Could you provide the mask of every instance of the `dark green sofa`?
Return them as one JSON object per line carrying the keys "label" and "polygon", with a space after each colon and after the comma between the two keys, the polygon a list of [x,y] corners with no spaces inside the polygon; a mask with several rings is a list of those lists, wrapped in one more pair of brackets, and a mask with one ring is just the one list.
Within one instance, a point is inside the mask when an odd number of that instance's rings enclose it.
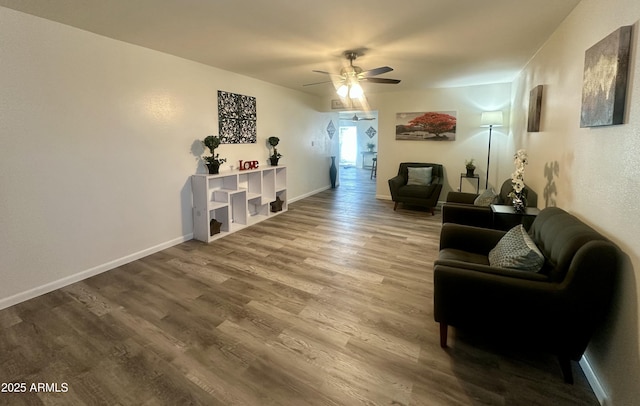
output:
{"label": "dark green sofa", "polygon": [[487,255],[505,233],[504,231],[447,223],[442,226],[439,256],[434,265],[434,319],[440,324],[441,346],[446,347],[448,326],[497,332],[500,338],[516,336],[506,342],[535,346],[558,356],[565,380],[572,383],[570,360],[579,361],[593,334],[606,316],[614,291],[615,282],[622,256],[616,245],[575,217],[558,208],[550,207],[541,211],[528,233],[546,259],[542,269],[539,273],[491,267]]}
{"label": "dark green sofa", "polygon": [[[489,206],[475,206],[474,203],[479,194],[452,191],[447,194],[445,203],[442,206],[442,223],[455,223],[487,228],[493,228],[493,215]],[[497,199],[496,204],[511,204],[511,198],[507,195],[513,190],[511,179],[508,179],[503,182]],[[532,207],[537,207],[537,194],[527,185],[526,190],[527,206]]]}

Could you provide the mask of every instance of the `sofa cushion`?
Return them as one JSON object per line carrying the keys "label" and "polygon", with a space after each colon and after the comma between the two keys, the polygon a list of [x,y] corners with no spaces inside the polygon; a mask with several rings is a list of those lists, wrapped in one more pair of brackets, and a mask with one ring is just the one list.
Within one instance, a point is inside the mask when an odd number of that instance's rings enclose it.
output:
{"label": "sofa cushion", "polygon": [[407,185],[430,185],[432,181],[432,175],[433,167],[408,167],[408,178]]}
{"label": "sofa cushion", "polygon": [[418,198],[422,199],[430,197],[436,189],[436,185],[432,185],[428,186],[418,185],[406,185],[400,188],[399,188],[398,192],[399,196],[407,198],[407,197],[412,198]]}
{"label": "sofa cushion", "polygon": [[466,251],[458,249],[450,248],[446,248],[439,251],[438,262],[443,261],[459,261],[469,263],[484,265],[490,265],[486,255],[479,254]]}
{"label": "sofa cushion", "polygon": [[498,243],[489,253],[489,262],[492,267],[497,267],[515,269],[526,271],[537,272],[541,270],[544,263],[545,258],[529,235],[521,224],[507,232]]}
{"label": "sofa cushion", "polygon": [[497,200],[498,196],[492,188],[490,188],[486,190],[481,194],[474,200],[473,204],[477,206],[489,206],[492,204],[497,203]]}

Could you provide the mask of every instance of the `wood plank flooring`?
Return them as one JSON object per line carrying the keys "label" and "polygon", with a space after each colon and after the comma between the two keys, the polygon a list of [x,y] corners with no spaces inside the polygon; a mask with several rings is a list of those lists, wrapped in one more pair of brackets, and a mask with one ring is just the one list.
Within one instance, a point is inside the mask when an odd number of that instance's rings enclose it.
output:
{"label": "wood plank flooring", "polygon": [[[370,172],[346,167],[339,187],[290,204],[286,213],[209,244],[190,241],[43,296],[0,311],[0,382],[26,382],[27,393],[0,393],[0,405],[26,405],[598,405],[580,370],[574,362],[575,385],[565,385],[554,356],[492,345],[490,341],[451,330],[448,350],[440,349],[438,329],[432,314],[432,266],[437,254],[441,215],[401,207],[394,213],[392,202],[377,200]],[[57,384],[58,394],[51,385],[45,392],[30,391],[32,383]]]}

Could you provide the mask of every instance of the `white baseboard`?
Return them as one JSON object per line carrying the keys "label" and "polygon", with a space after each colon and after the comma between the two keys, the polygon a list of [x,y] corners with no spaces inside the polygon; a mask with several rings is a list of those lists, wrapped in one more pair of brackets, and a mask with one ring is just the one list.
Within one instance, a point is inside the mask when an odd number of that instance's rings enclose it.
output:
{"label": "white baseboard", "polygon": [[288,199],[288,203],[292,203],[296,201],[301,200],[326,190],[330,189],[331,188],[328,184],[328,186],[320,188],[302,195],[298,196],[294,198]]}
{"label": "white baseboard", "polygon": [[34,298],[88,278],[115,268],[181,243],[193,239],[193,234],[189,234],[140,251],[77,273],[32,289],[17,294],[0,300],[0,310]]}
{"label": "white baseboard", "polygon": [[600,381],[597,376],[593,370],[589,361],[586,354],[580,359],[579,363],[595,395],[599,402],[603,406],[610,406],[609,398],[606,392],[600,383]]}

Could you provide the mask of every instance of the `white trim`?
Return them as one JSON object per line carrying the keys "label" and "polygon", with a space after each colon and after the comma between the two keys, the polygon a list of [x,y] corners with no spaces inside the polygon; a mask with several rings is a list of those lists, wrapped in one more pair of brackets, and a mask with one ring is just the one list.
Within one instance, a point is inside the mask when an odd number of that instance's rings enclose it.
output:
{"label": "white trim", "polygon": [[599,402],[603,406],[610,406],[609,396],[608,395],[600,383],[599,379],[593,370],[590,364],[586,354],[584,354],[579,363],[595,395]]}
{"label": "white trim", "polygon": [[183,236],[157,245],[126,256],[97,266],[60,279],[32,289],[28,290],[0,300],[0,310],[4,309],[17,304],[61,288],[123,265],[176,245],[193,239],[193,234],[188,234]]}
{"label": "white trim", "polygon": [[331,188],[330,186],[326,186],[307,193],[297,197],[296,198],[288,199],[288,203],[291,203],[311,196]]}

